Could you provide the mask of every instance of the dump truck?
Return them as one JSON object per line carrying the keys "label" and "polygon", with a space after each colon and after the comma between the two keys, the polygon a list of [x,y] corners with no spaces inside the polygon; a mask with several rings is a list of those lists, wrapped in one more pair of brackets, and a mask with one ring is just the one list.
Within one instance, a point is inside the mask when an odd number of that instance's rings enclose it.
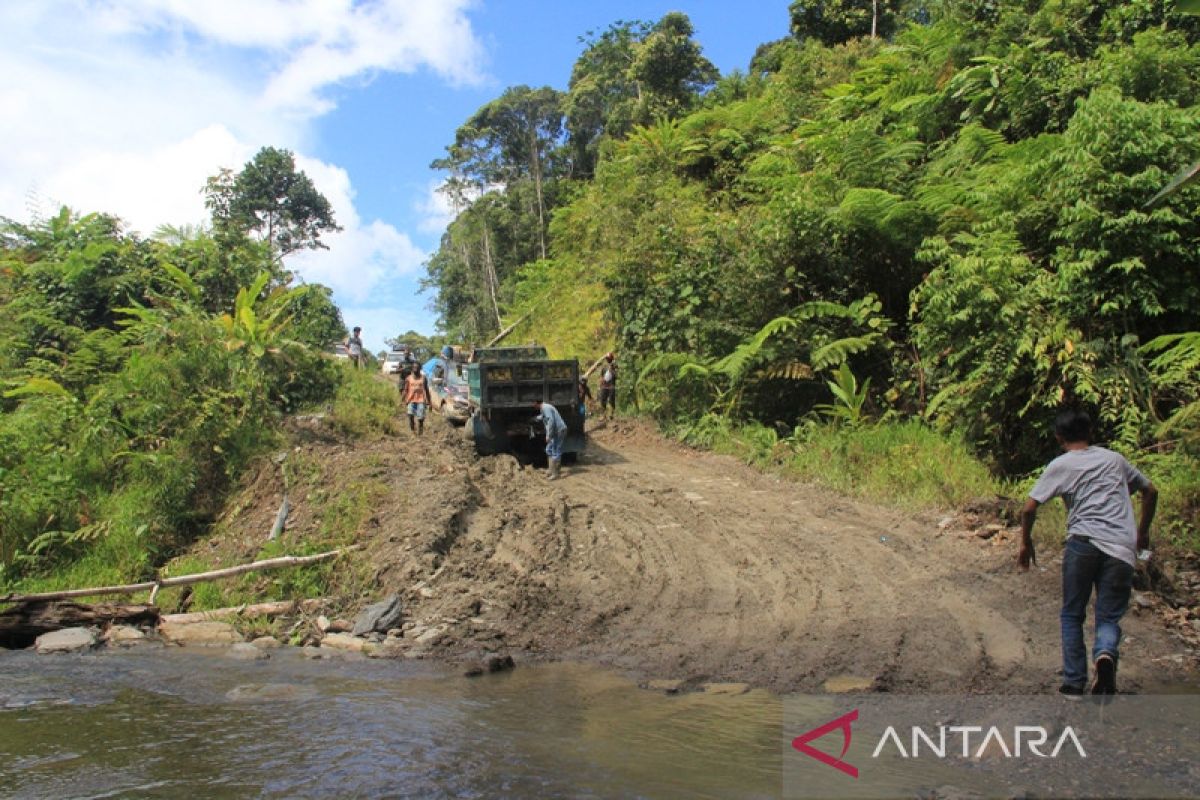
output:
{"label": "dump truck", "polygon": [[584,421],[579,412],[578,395],[579,365],[576,359],[552,360],[543,346],[530,345],[521,347],[487,347],[477,349],[466,367],[468,379],[468,396],[471,414],[466,427],[482,455],[507,452],[534,458],[544,457],[545,439],[543,426],[535,420],[534,400],[549,402],[559,411],[569,429],[563,447],[564,457],[569,461],[585,448]]}

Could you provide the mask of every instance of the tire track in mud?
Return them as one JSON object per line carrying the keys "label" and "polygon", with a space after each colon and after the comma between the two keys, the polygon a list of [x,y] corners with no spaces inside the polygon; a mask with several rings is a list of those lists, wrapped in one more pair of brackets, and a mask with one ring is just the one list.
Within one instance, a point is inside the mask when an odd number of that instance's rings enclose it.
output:
{"label": "tire track in mud", "polygon": [[[879,689],[897,691],[1043,691],[1054,686],[1058,659],[1057,576],[1053,571],[1018,573],[1010,564],[1012,555],[893,511],[762,474],[731,459],[681,448],[640,427],[594,433],[587,453],[557,483],[507,457],[477,458],[466,443],[446,432],[420,448],[421,482],[406,498],[428,528],[374,552],[384,584],[404,593],[413,620],[447,627],[433,654],[448,655],[504,647],[546,657],[587,659],[665,679],[743,681],[779,690],[819,690],[829,678],[850,676]],[[1125,628],[1148,643],[1122,660],[1123,680],[1133,682],[1153,667],[1148,658],[1161,643],[1153,627],[1132,616]]]}

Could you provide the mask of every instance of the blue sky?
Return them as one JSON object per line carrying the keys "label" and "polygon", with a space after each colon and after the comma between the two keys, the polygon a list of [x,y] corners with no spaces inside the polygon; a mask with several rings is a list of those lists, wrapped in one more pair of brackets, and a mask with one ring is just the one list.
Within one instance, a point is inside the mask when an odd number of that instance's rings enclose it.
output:
{"label": "blue sky", "polygon": [[0,60],[0,104],[7,118],[0,126],[0,215],[24,221],[66,204],[78,210],[115,213],[144,235],[160,224],[200,223],[206,218],[199,187],[222,166],[238,168],[264,145],[287,147],[332,203],[345,232],[328,238],[329,250],[294,256],[288,265],[307,279],[330,284],[348,325],[362,325],[369,347],[380,349],[384,338],[412,329],[431,334],[436,319],[419,287],[424,261],[435,248],[447,219],[435,191],[439,176],[428,167],[471,113],[512,85],[565,87],[583,35],[619,20],[654,20],[673,10],[690,16],[705,54],[724,73],[746,67],[758,44],[787,35],[787,0],[571,3],[542,0],[373,0],[43,0],[0,4],[0,28],[8,32]]}

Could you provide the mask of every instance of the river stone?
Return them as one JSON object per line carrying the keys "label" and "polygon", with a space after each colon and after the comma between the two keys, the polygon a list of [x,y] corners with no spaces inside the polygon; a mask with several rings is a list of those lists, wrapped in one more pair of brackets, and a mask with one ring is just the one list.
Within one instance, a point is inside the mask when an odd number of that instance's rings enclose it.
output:
{"label": "river stone", "polygon": [[362,611],[356,619],[351,632],[355,635],[359,636],[374,632],[384,632],[399,625],[402,619],[403,609],[400,595],[393,594],[384,600],[369,606]]}
{"label": "river stone", "polygon": [[35,650],[40,654],[83,651],[95,647],[97,643],[97,636],[95,631],[89,628],[75,627],[49,632],[38,636],[35,642]]}
{"label": "river stone", "polygon": [[143,631],[136,627],[128,625],[118,625],[110,628],[105,635],[105,640],[111,645],[126,646],[144,642],[146,639],[146,635]]}
{"label": "river stone", "polygon": [[825,692],[838,694],[865,691],[871,690],[875,683],[874,678],[845,674],[828,678],[824,683],[823,688]]}
{"label": "river stone", "polygon": [[270,657],[267,652],[251,643],[240,642],[232,645],[226,657],[236,660],[250,661],[267,659]]}
{"label": "river stone", "polygon": [[725,683],[707,683],[702,686],[703,691],[707,694],[716,695],[739,695],[747,693],[750,689],[749,684],[733,682]]}
{"label": "river stone", "polygon": [[415,637],[415,641],[420,644],[428,645],[433,643],[442,638],[446,631],[446,626],[439,625],[428,629]]}
{"label": "river stone", "polygon": [[351,634],[343,633],[331,633],[322,638],[320,645],[322,649],[329,648],[349,651],[354,652],[360,652],[364,650],[368,643],[364,640]]}
{"label": "river stone", "polygon": [[222,622],[204,621],[192,623],[182,623],[162,622],[159,627],[159,632],[166,640],[180,645],[213,646],[227,645],[243,641],[242,637],[231,624]]}
{"label": "river stone", "polygon": [[674,694],[678,693],[684,684],[684,680],[674,679],[654,679],[643,682],[639,687],[653,691],[659,691],[668,694]]}
{"label": "river stone", "polygon": [[511,670],[515,668],[515,664],[511,655],[494,653],[486,656],[483,660],[483,665],[488,673],[493,673]]}
{"label": "river stone", "polygon": [[267,650],[276,649],[282,647],[281,641],[272,636],[263,636],[255,639],[251,642],[253,646],[262,650]]}
{"label": "river stone", "polygon": [[398,659],[404,657],[408,648],[402,639],[390,638],[379,644],[372,646],[363,651],[371,658],[388,659]]}

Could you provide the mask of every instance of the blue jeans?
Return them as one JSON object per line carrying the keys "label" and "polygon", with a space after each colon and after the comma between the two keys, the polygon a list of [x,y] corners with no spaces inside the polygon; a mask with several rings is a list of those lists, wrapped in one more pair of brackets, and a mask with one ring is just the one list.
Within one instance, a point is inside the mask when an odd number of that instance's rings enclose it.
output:
{"label": "blue jeans", "polygon": [[548,458],[553,459],[562,459],[562,449],[566,436],[565,430],[555,435],[547,438],[546,451]]}
{"label": "blue jeans", "polygon": [[1093,660],[1101,654],[1108,654],[1117,662],[1121,632],[1119,623],[1129,604],[1134,568],[1127,563],[1103,552],[1088,540],[1074,536],[1069,538],[1064,549],[1062,566],[1063,602],[1060,618],[1062,643],[1064,684],[1084,688],[1087,682],[1088,668],[1083,630],[1089,599],[1095,586],[1095,634],[1092,654]]}

